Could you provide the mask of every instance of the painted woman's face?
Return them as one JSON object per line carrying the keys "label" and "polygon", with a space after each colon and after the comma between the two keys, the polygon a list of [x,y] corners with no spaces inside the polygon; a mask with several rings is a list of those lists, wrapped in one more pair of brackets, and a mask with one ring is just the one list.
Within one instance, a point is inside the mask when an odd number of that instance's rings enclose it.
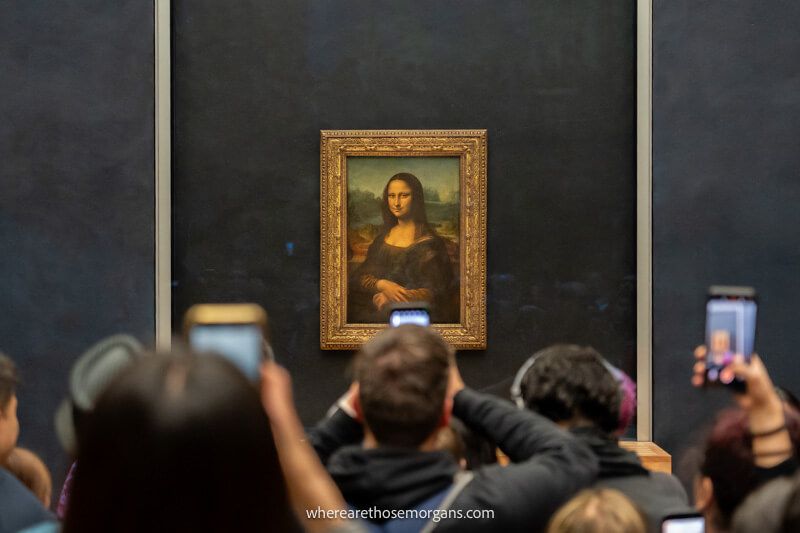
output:
{"label": "painted woman's face", "polygon": [[411,188],[405,181],[399,180],[390,181],[387,191],[388,206],[392,214],[399,219],[406,219],[410,214],[413,197]]}

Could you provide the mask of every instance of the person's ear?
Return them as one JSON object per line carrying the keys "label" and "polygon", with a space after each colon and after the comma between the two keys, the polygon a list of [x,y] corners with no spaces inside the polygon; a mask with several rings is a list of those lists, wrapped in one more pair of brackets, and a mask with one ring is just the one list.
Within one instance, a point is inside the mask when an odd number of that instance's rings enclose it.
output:
{"label": "person's ear", "polygon": [[351,400],[352,404],[353,411],[355,412],[355,419],[359,422],[363,423],[364,421],[363,411],[360,399],[360,395],[356,393],[353,396]]}
{"label": "person's ear", "polygon": [[452,398],[446,397],[444,401],[441,415],[437,429],[440,428],[449,426],[450,419],[452,414],[453,402]]}
{"label": "person's ear", "polygon": [[694,484],[694,491],[695,507],[699,512],[703,513],[709,510],[714,503],[714,490],[712,480],[706,476],[696,476]]}

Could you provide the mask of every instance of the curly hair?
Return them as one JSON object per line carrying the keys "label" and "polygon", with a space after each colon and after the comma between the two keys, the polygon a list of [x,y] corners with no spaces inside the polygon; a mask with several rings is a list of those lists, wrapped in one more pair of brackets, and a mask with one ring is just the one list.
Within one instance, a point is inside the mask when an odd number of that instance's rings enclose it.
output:
{"label": "curly hair", "polygon": [[567,421],[581,418],[608,433],[613,433],[619,427],[621,392],[618,382],[603,363],[602,357],[594,348],[574,345],[553,345],[534,354],[535,362],[524,377],[521,384],[521,393],[526,407],[537,412],[555,422]]}

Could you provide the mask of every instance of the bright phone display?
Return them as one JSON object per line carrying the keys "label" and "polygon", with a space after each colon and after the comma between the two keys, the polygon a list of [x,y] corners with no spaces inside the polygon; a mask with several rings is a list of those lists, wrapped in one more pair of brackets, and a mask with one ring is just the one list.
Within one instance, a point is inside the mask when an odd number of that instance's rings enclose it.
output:
{"label": "bright phone display", "polygon": [[735,354],[742,354],[748,362],[753,351],[755,337],[757,304],[755,300],[755,290],[749,287],[711,287],[706,308],[706,382],[711,383],[721,383],[726,385],[739,384],[730,371],[725,371]]}
{"label": "bright phone display", "polygon": [[400,308],[391,310],[389,317],[389,322],[390,326],[395,327],[406,324],[412,324],[426,327],[430,325],[430,315],[427,309],[423,308]]}
{"label": "bright phone display", "polygon": [[662,522],[661,533],[704,533],[705,529],[705,518],[699,515],[681,515],[679,516],[670,516],[665,518]]}
{"label": "bright phone display", "polygon": [[272,358],[271,350],[265,340],[267,328],[267,315],[263,308],[256,304],[198,304],[191,307],[187,312],[184,319],[184,331],[187,341],[194,351],[201,353],[216,353],[228,359],[251,380],[258,381],[260,376],[260,368],[265,356]]}
{"label": "bright phone display", "polygon": [[221,355],[233,363],[249,378],[254,381],[259,378],[262,359],[262,346],[263,340],[261,330],[257,325],[251,324],[232,325],[228,324],[205,324],[193,326],[189,332],[189,344],[196,352],[213,352]]}

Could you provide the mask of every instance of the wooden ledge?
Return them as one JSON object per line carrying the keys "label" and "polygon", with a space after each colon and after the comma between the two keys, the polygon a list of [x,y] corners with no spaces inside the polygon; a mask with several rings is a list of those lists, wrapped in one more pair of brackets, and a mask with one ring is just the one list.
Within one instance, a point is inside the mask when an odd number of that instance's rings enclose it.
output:
{"label": "wooden ledge", "polygon": [[[651,471],[658,472],[671,473],[671,455],[654,443],[649,441],[620,441],[620,446],[625,449],[636,453],[642,462],[643,466]],[[498,462],[503,465],[508,465],[509,459],[498,448],[497,452]]]}
{"label": "wooden ledge", "polygon": [[649,441],[620,441],[620,446],[625,449],[636,453],[642,462],[643,466],[652,471],[670,473],[672,472],[671,455],[654,443]]}

